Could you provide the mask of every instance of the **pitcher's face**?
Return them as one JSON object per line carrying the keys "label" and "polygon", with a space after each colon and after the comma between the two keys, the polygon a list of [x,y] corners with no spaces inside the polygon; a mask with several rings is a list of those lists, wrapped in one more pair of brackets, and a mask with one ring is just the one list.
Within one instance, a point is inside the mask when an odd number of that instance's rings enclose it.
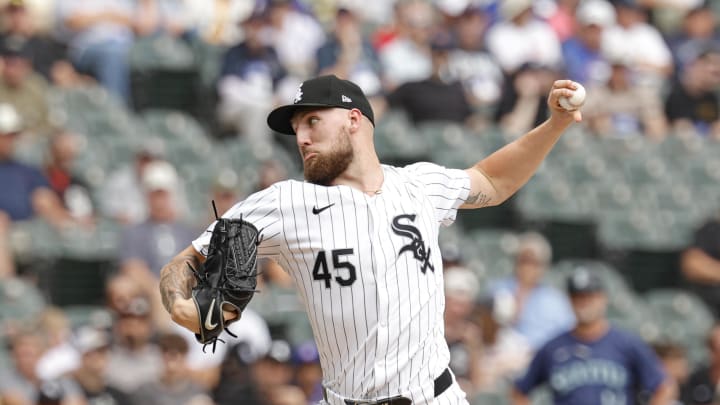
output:
{"label": "pitcher's face", "polygon": [[292,124],[296,134],[299,151],[303,160],[304,176],[308,182],[321,185],[329,185],[348,168],[354,157],[354,150],[349,138],[350,134],[347,126],[349,122],[349,110],[338,108],[300,110],[292,119]]}

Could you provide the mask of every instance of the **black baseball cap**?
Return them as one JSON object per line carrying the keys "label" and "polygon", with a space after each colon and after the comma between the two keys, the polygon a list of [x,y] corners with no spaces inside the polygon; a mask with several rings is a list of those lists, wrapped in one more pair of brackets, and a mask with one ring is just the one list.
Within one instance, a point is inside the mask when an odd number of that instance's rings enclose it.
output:
{"label": "black baseball cap", "polygon": [[598,292],[604,291],[604,286],[602,281],[599,276],[588,269],[583,267],[581,267],[573,271],[567,279],[566,286],[568,295],[587,293]]}
{"label": "black baseball cap", "polygon": [[298,109],[307,107],[357,109],[374,124],[374,115],[370,104],[360,87],[351,81],[340,79],[334,75],[327,75],[314,78],[304,81],[299,87],[292,104],[282,106],[275,109],[268,115],[267,122],[269,127],[276,132],[289,135],[296,135],[290,123],[291,118]]}

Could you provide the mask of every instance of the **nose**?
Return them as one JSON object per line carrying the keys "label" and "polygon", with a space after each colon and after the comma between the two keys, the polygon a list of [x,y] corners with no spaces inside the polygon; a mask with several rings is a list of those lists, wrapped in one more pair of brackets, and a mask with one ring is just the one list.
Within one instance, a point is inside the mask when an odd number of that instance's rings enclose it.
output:
{"label": "nose", "polygon": [[296,133],[296,142],[298,146],[299,147],[306,146],[311,144],[311,140],[310,138],[309,131],[306,129],[301,128],[297,128]]}

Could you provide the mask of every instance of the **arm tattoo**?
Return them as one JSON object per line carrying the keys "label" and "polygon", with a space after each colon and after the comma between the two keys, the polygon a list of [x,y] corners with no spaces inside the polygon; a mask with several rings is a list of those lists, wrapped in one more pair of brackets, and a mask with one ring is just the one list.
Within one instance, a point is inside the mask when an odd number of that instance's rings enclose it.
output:
{"label": "arm tattoo", "polygon": [[487,205],[490,201],[490,197],[488,195],[481,192],[477,192],[479,193],[473,195],[469,195],[467,199],[466,198],[465,203],[470,205],[474,205],[478,207],[483,207]]}
{"label": "arm tattoo", "polygon": [[163,305],[168,312],[170,313],[175,299],[180,298],[186,299],[190,297],[195,280],[194,276],[188,264],[197,269],[200,264],[197,258],[191,255],[174,257],[161,271],[160,284],[160,289]]}

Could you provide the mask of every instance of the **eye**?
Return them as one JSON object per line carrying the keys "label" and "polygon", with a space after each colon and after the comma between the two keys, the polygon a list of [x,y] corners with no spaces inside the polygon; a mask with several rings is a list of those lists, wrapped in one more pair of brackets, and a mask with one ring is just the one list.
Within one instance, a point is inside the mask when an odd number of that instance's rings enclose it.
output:
{"label": "eye", "polygon": [[308,118],[308,123],[310,126],[314,126],[318,121],[319,123],[319,118],[314,116]]}

